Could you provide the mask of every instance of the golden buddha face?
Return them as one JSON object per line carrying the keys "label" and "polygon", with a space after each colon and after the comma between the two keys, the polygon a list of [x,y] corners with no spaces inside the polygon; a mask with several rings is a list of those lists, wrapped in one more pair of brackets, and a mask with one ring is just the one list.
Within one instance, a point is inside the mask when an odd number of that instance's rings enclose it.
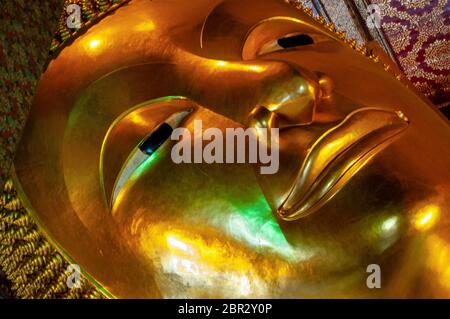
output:
{"label": "golden buddha face", "polygon": [[[81,266],[86,275],[115,297],[423,297],[450,296],[450,234],[448,230],[450,199],[450,126],[429,103],[377,63],[356,51],[304,12],[278,0],[193,0],[189,1],[133,0],[91,27],[58,55],[43,74],[15,163],[16,181],[26,206],[34,212],[43,230],[66,257]],[[273,174],[260,174],[260,164],[174,163],[170,155],[175,142],[160,132],[163,122],[193,131],[195,120],[201,120],[204,129],[263,127],[279,129],[279,170]],[[366,283],[369,264],[381,266],[381,288],[371,290]],[[152,152],[140,152],[145,141],[152,145]]]}

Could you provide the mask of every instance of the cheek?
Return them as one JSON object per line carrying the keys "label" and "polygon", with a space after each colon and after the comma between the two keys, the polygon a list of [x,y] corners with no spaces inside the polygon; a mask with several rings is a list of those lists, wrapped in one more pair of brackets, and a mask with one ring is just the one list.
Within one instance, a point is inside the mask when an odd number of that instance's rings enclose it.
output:
{"label": "cheek", "polygon": [[[201,163],[188,163],[184,162],[177,164],[180,154],[175,148],[182,144],[177,141],[169,139],[141,165],[137,167],[123,187],[117,198],[113,208],[113,214],[118,218],[134,218],[133,214],[139,211],[146,211],[151,218],[160,219],[169,216],[186,219],[196,216],[203,220],[208,220],[237,209],[243,205],[251,205],[261,199],[261,193],[254,175],[254,168],[249,164],[223,164],[219,163],[207,164],[203,156]],[[236,124],[205,109],[200,109],[184,120],[181,128],[187,129],[191,139],[186,147],[190,149],[190,162],[194,159],[195,154],[198,150],[198,143],[194,142],[194,121],[201,120],[203,131],[213,127],[223,132],[229,127],[234,128]],[[202,156],[206,150],[205,147],[209,142],[203,141],[203,147],[199,149]],[[188,142],[190,137],[184,137]]]}
{"label": "cheek", "polygon": [[191,224],[203,224],[207,227],[213,227],[221,219],[225,220],[232,214],[236,214],[246,207],[258,206],[258,203],[264,200],[254,176],[254,168],[247,164],[183,164],[175,164],[171,158],[171,150],[174,143],[168,143],[155,153],[133,173],[120,192],[113,207],[112,213],[121,225],[125,225],[124,231],[129,231],[127,227],[135,223],[138,218],[144,218],[148,223],[172,220],[186,224],[186,229]]}
{"label": "cheek", "polygon": [[[265,257],[260,255],[257,249],[261,243],[271,243],[273,247],[279,249],[279,239],[282,235],[254,179],[253,168],[243,164],[229,165],[175,164],[171,161],[168,149],[162,149],[153,163],[144,166],[125,186],[114,207],[112,213],[126,243],[136,251],[140,258],[153,265],[157,282],[162,294],[166,297],[176,297],[184,289],[190,289],[189,296],[194,297],[216,296],[231,297],[241,293],[235,291],[236,284],[244,280],[252,287],[256,285],[268,286],[263,274],[275,272],[270,280],[277,280],[279,271],[288,276],[288,264],[277,258],[268,263]],[[265,289],[256,289],[250,292],[263,296],[268,293]],[[165,278],[173,275],[174,280],[169,286]],[[228,278],[225,284],[222,279]]]}

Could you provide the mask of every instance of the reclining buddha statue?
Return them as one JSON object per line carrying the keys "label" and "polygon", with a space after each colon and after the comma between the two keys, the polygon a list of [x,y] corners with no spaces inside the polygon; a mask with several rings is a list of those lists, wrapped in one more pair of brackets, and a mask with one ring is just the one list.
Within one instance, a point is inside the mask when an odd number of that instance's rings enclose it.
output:
{"label": "reclining buddha statue", "polygon": [[[377,50],[358,45],[308,10],[280,0],[120,0],[82,24],[81,29],[59,34],[52,56],[40,81],[32,108],[14,163],[14,184],[23,203],[51,244],[108,297],[127,298],[345,298],[450,297],[450,127],[448,121],[402,77],[396,66]],[[213,128],[217,130],[259,128],[276,129],[280,138],[268,147],[279,152],[279,169],[271,174],[261,174],[261,163],[211,162],[176,163],[171,156],[175,141],[168,134],[179,127],[193,133],[199,120],[204,130]],[[83,4],[83,20],[87,9]]]}

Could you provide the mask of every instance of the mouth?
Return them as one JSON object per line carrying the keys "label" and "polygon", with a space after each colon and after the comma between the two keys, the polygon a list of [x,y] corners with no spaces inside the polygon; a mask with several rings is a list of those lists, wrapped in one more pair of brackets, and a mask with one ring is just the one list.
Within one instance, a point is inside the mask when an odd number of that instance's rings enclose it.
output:
{"label": "mouth", "polygon": [[402,133],[409,127],[409,121],[402,112],[373,108],[363,108],[349,114],[341,123],[322,134],[309,150],[296,179],[286,198],[278,210],[278,214],[283,220],[290,221],[296,220],[316,212],[331,198],[377,154],[389,145]]}

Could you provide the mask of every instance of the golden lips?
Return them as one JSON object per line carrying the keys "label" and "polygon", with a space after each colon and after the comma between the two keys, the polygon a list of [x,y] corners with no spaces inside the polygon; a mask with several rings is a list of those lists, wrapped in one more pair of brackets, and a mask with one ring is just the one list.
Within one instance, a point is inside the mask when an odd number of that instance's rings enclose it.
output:
{"label": "golden lips", "polygon": [[395,112],[387,110],[372,108],[365,108],[354,111],[350,114],[338,125],[324,133],[311,147],[303,163],[300,171],[291,190],[278,211],[282,219],[289,221],[304,217],[316,211],[340,189],[375,155],[390,144],[394,139],[398,135],[408,127],[408,119],[400,112]]}

